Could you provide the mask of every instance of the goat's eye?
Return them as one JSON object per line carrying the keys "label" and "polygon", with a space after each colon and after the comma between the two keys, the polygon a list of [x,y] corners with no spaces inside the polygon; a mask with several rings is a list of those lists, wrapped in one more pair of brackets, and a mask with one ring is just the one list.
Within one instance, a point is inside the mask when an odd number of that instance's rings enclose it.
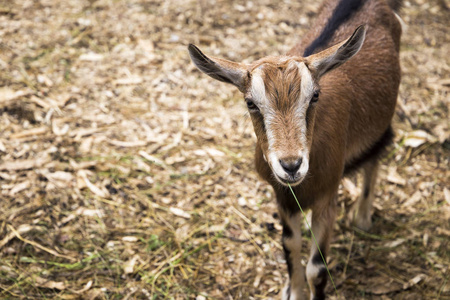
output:
{"label": "goat's eye", "polygon": [[315,91],[311,99],[311,103],[316,103],[318,101],[319,97],[319,92],[317,91]]}
{"label": "goat's eye", "polygon": [[254,102],[250,99],[245,99],[247,106],[250,111],[258,111],[259,109]]}

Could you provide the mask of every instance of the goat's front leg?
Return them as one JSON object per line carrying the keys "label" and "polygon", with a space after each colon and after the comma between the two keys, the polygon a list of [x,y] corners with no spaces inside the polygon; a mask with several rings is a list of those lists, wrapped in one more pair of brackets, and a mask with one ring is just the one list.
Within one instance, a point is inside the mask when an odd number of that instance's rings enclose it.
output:
{"label": "goat's front leg", "polygon": [[[316,300],[325,299],[325,291],[328,275],[324,261],[326,259],[332,235],[333,226],[335,219],[336,211],[335,196],[333,196],[331,201],[321,202],[326,204],[319,207],[313,207],[312,220],[312,231],[316,240],[312,236],[311,241],[311,249],[310,258],[307,265],[306,272],[307,278],[311,293],[310,300]],[[319,246],[321,252],[319,252],[316,245],[316,241]]]}
{"label": "goat's front leg", "polygon": [[283,227],[282,242],[289,275],[289,279],[283,291],[282,296],[282,300],[293,300],[306,299],[306,295],[304,291],[306,287],[304,268],[301,263],[301,233],[302,217],[299,211],[293,214],[289,213],[284,213],[281,209],[280,211]]}

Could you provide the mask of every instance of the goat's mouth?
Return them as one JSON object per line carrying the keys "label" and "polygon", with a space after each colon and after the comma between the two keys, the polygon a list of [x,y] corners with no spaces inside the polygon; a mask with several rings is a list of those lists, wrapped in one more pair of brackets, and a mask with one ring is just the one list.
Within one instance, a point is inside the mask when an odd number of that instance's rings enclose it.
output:
{"label": "goat's mouth", "polygon": [[294,186],[298,185],[303,181],[304,177],[305,176],[298,175],[294,177],[290,176],[287,176],[287,178],[282,178],[279,176],[274,172],[274,176],[277,180],[279,182],[283,185],[286,186]]}

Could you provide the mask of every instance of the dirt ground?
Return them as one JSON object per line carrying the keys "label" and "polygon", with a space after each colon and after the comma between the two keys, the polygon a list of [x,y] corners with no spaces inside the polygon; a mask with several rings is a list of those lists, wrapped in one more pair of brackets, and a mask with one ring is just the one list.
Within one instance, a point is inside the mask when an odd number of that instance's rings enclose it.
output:
{"label": "dirt ground", "polygon": [[[233,87],[215,81],[198,72],[188,59],[187,44],[196,43],[206,53],[238,61],[251,61],[266,55],[283,54],[305,33],[319,6],[315,0],[255,1],[204,0],[198,1],[144,0],[0,0],[0,299],[277,299],[287,275],[280,239],[281,231],[272,189],[258,178],[253,167],[254,133],[241,96]],[[401,59],[403,76],[394,125],[397,138],[383,162],[376,198],[373,229],[367,234],[347,226],[345,211],[355,200],[360,192],[358,176],[346,178],[340,188],[339,201],[340,211],[328,263],[338,291],[328,284],[327,291],[330,299],[450,299],[450,156],[449,117],[450,65],[449,2],[445,0],[407,0],[401,14],[406,27],[403,37]],[[310,238],[304,228],[305,262]]]}

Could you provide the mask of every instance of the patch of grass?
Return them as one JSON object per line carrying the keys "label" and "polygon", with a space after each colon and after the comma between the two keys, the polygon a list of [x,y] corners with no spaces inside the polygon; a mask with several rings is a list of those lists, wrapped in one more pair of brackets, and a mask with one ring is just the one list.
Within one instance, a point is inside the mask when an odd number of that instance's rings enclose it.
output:
{"label": "patch of grass", "polygon": [[148,239],[140,238],[142,242],[146,244],[147,246],[146,250],[149,252],[156,250],[164,245],[164,242],[160,240],[158,236],[154,234],[152,234]]}
{"label": "patch of grass", "polygon": [[40,260],[35,258],[29,257],[24,256],[20,257],[20,262],[25,263],[35,263],[47,265],[50,265],[69,270],[79,270],[85,268],[87,264],[95,259],[100,257],[101,256],[97,253],[92,253],[87,257],[78,262],[70,264],[66,263],[62,263],[45,260]]}

